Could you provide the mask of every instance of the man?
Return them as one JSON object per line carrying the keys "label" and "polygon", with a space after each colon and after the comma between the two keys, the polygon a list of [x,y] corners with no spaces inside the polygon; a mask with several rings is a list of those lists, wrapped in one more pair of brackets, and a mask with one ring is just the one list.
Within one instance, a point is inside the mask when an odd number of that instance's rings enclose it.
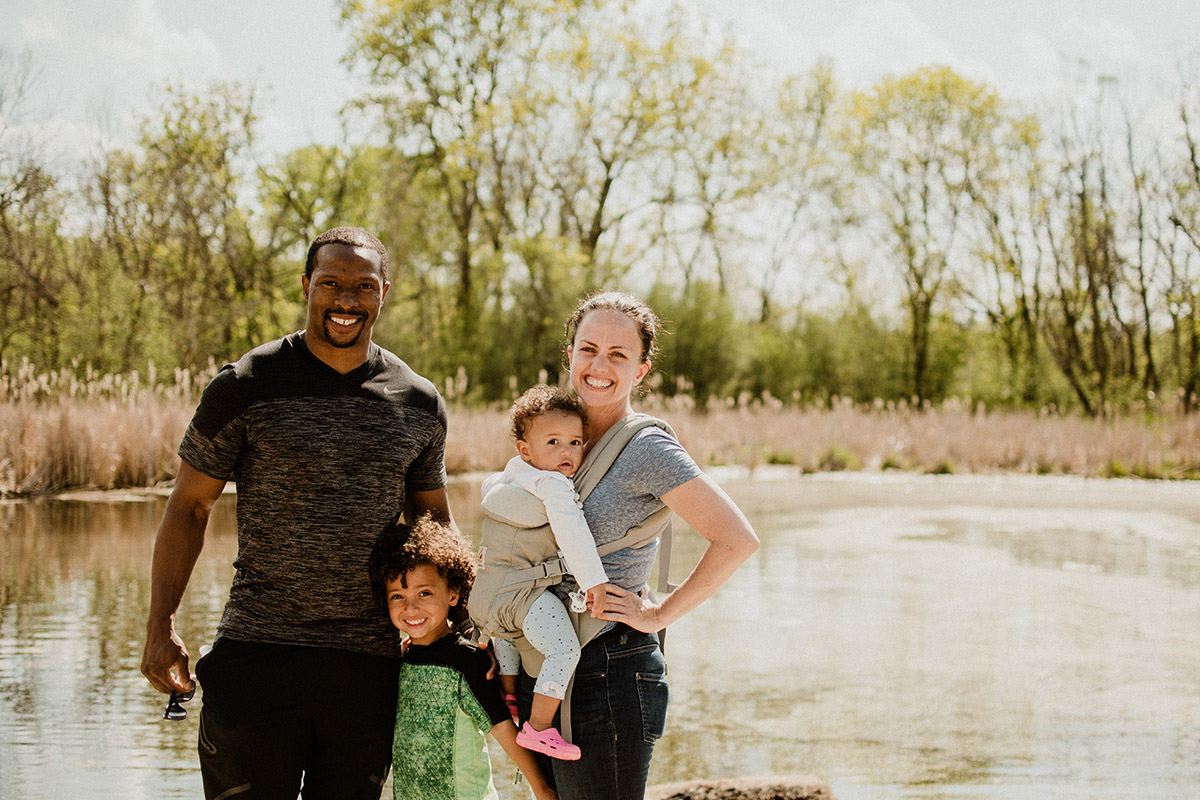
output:
{"label": "man", "polygon": [[155,689],[177,693],[190,687],[189,653],[174,629],[174,616],[202,546],[209,513],[231,476],[237,484],[238,551],[234,579],[212,651],[195,665],[203,693],[200,727],[200,759],[206,797],[295,798],[302,787],[304,798],[378,798],[389,764],[399,665],[399,643],[387,615],[374,605],[367,576],[368,555],[379,531],[403,512],[411,519],[426,512],[451,525],[443,460],[446,425],[445,407],[434,386],[370,338],[388,290],[386,249],[374,236],[355,228],[334,228],[311,242],[302,283],[308,311],[305,329],[254,349],[221,371],[207,387],[179,449],[182,465],[157,535],[153,558],[151,600],[142,670]]}

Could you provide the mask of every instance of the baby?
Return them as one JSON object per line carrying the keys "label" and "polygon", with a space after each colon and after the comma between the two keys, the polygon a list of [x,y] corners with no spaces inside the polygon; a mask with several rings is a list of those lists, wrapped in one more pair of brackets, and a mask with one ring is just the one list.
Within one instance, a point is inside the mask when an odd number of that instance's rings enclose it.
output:
{"label": "baby", "polygon": [[[553,565],[559,553],[582,591],[572,598],[573,610],[598,616],[604,611],[607,579],[571,480],[583,459],[583,411],[577,399],[560,388],[537,384],[516,400],[510,415],[517,452],[503,472],[488,477],[483,484],[484,527],[477,567],[478,579],[470,604],[471,618],[493,642],[509,707],[516,718],[515,694],[521,656],[511,639],[522,634],[545,658],[535,683],[530,716],[516,737],[519,745],[558,759],[577,760],[580,748],[564,740],[553,721],[581,653],[578,638],[562,600],[548,588],[561,581],[562,569],[546,569],[547,562]],[[503,503],[507,513],[496,512]]]}

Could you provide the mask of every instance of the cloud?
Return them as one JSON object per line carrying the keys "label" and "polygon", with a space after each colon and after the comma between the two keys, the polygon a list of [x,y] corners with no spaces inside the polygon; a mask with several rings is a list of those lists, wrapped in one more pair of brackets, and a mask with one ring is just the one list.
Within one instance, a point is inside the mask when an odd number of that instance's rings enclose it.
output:
{"label": "cloud", "polygon": [[988,81],[994,80],[994,70],[981,61],[962,55],[915,12],[908,3],[887,0],[863,4],[819,42],[820,51],[834,58],[839,79],[847,84],[860,87],[873,84],[886,75],[902,75],[926,65],[946,65],[967,76]]}
{"label": "cloud", "polygon": [[39,95],[54,103],[57,113],[77,121],[95,112],[97,106],[107,106],[122,116],[145,105],[149,88],[169,80],[217,75],[223,69],[220,51],[202,31],[173,29],[163,20],[153,0],[108,0],[103,3],[79,3],[68,0],[34,0],[17,18],[17,48],[30,50],[41,72]]}
{"label": "cloud", "polygon": [[698,5],[704,8],[709,17],[728,28],[745,50],[764,63],[785,74],[799,74],[812,69],[818,55],[810,36],[806,33],[805,21],[790,4],[763,2],[748,4],[727,3],[722,0],[698,0]]}
{"label": "cloud", "polygon": [[1134,66],[1155,55],[1146,50],[1133,30],[1104,17],[1098,17],[1086,19],[1072,16],[1067,18],[1060,27],[1064,50],[1071,56],[1112,66]]}
{"label": "cloud", "polygon": [[221,67],[219,49],[199,30],[180,31],[171,29],[159,14],[154,0],[109,0],[103,3],[83,4],[61,0],[37,0],[18,21],[24,42],[35,49],[51,49],[75,64],[89,64],[94,68],[139,68],[155,74],[180,70],[215,71]]}

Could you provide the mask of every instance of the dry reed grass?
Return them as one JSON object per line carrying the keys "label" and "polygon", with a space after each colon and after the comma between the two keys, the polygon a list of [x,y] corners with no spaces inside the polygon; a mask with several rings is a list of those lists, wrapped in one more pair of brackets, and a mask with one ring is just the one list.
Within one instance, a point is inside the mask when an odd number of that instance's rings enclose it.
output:
{"label": "dry reed grass", "polygon": [[[688,398],[649,399],[642,408],[669,420],[695,459],[705,466],[785,464],[807,471],[896,469],[932,473],[1018,473],[1182,479],[1200,479],[1200,416],[1172,411],[1102,420],[1042,412],[991,411],[957,400],[924,410],[899,402],[864,407],[845,400],[802,409],[769,399],[729,401],[698,409]],[[173,479],[179,463],[175,451],[211,371],[195,374],[180,371],[164,381],[127,376],[55,374],[35,375],[27,369],[9,373],[0,363],[0,495],[27,495],[75,489],[145,488]],[[450,474],[499,470],[514,451],[507,435],[507,407],[471,407],[452,401],[446,463]]]}
{"label": "dry reed grass", "polygon": [[145,379],[136,372],[125,375],[96,373],[87,367],[80,375],[71,370],[37,374],[26,361],[13,371],[0,361],[0,496],[37,494],[74,489],[109,489],[153,486],[174,478],[178,468],[176,448],[195,407],[200,391],[216,371],[215,365],[201,371],[177,370],[161,381],[152,364]]}
{"label": "dry reed grass", "polygon": [[1107,477],[1200,478],[1200,417],[1176,412],[1102,419],[1039,412],[989,410],[961,401],[949,401],[935,408],[919,408],[903,403],[877,403],[868,407],[838,400],[826,406],[797,409],[773,401],[718,404],[699,414],[684,400],[656,404],[652,410],[672,422],[683,443],[700,463],[754,466],[767,463],[795,465],[804,471],[869,470],[897,469],[933,473],[995,473],[1066,474]]}

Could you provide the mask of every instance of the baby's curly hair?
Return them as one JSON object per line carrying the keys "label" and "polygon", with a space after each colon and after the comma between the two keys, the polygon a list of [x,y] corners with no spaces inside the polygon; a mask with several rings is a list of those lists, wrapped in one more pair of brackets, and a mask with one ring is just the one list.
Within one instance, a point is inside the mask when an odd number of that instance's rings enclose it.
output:
{"label": "baby's curly hair", "polygon": [[423,515],[411,526],[399,521],[393,522],[386,526],[375,542],[368,563],[369,580],[374,597],[382,608],[387,609],[387,584],[422,564],[432,566],[447,582],[450,589],[459,592],[459,601],[450,611],[449,619],[456,624],[464,622],[468,619],[467,604],[475,576],[475,565],[470,546],[463,536],[427,513]]}
{"label": "baby's curly hair", "polygon": [[524,441],[531,420],[546,413],[557,411],[575,415],[586,422],[584,409],[576,396],[562,388],[543,384],[537,384],[526,391],[515,401],[510,411],[511,434],[515,440]]}

